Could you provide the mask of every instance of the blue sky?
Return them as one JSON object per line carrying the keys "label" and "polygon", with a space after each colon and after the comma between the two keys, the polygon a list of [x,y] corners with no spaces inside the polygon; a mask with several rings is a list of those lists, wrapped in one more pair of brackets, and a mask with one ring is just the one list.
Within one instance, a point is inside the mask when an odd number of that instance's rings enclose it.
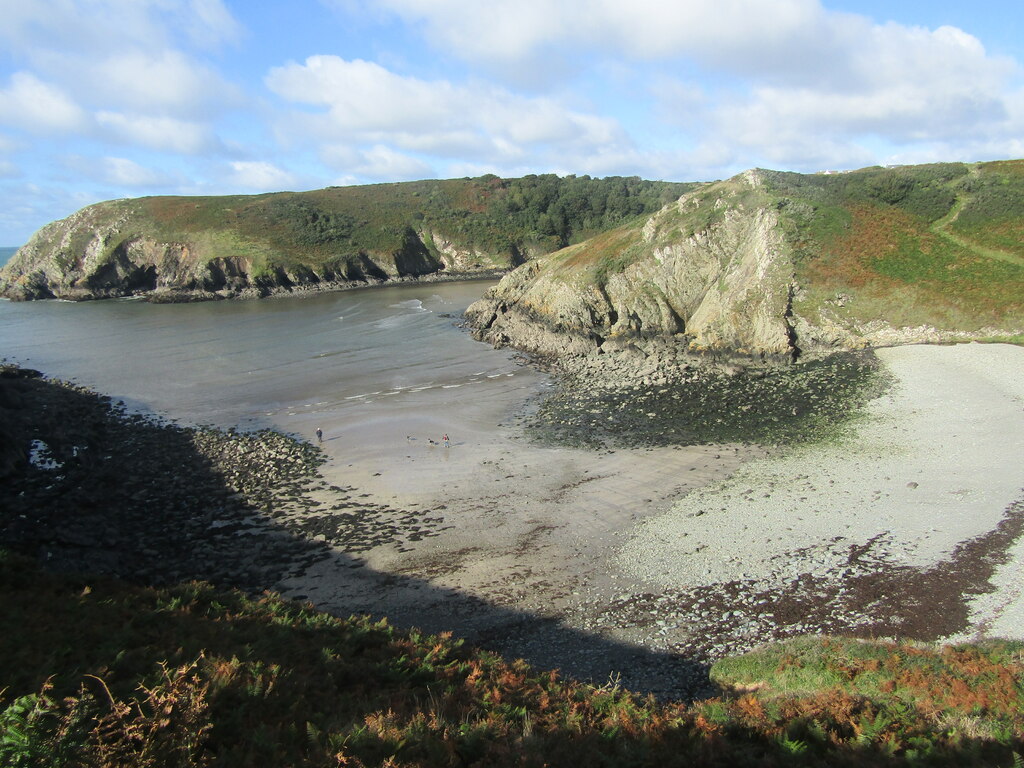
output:
{"label": "blue sky", "polygon": [[950,160],[969,161],[1024,157],[1024,10],[1017,0],[986,2],[847,0],[150,0],[0,0],[0,245],[20,245],[40,226],[99,200],[158,194],[228,194],[490,173],[509,176],[546,172],[691,180],[723,178],[753,166],[802,171]]}

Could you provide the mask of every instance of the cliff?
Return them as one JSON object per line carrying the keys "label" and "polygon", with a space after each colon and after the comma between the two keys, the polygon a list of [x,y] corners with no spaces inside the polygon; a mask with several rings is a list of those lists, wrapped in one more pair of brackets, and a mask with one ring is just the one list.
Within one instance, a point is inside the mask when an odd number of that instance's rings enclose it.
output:
{"label": "cliff", "polygon": [[655,214],[525,264],[509,274],[466,312],[478,339],[557,357],[612,352],[637,352],[647,357],[669,349],[732,358],[784,361],[809,353],[892,344],[1016,335],[1024,325],[1024,162],[956,164],[862,171],[835,175],[806,175],[754,170],[694,189]]}
{"label": "cliff", "polygon": [[0,295],[19,300],[43,298],[90,299],[135,295],[163,301],[264,295],[291,290],[325,290],[396,280],[489,274],[506,271],[531,256],[545,253],[617,224],[642,211],[652,212],[691,185],[617,178],[597,179],[547,175],[505,180],[494,177],[331,188],[301,193],[212,197],[156,197],[110,201],[93,205],[39,230],[0,272]]}
{"label": "cliff", "polygon": [[513,254],[477,254],[474,260],[455,249],[431,253],[420,234],[411,229],[391,248],[375,252],[362,250],[340,257],[322,260],[286,258],[265,241],[241,238],[224,231],[199,231],[168,239],[137,225],[139,210],[123,203],[101,203],[84,209],[66,219],[47,225],[30,239],[0,275],[0,292],[12,299],[60,298],[74,300],[108,298],[144,294],[152,300],[183,300],[261,296],[297,288],[326,289],[430,275],[449,269],[460,274],[506,269],[514,263]]}

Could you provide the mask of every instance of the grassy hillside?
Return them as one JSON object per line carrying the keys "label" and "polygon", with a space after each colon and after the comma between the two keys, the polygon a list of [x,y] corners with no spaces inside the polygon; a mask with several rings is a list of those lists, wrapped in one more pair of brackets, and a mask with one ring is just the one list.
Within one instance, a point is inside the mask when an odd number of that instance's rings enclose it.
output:
{"label": "grassy hillside", "polygon": [[722,697],[689,705],[643,700],[612,685],[591,687],[469,648],[446,636],[425,636],[362,617],[335,618],[272,595],[257,599],[195,583],[161,589],[134,587],[117,581],[47,574],[13,555],[0,554],[0,612],[7,628],[0,636],[0,762],[6,766],[455,766],[704,765],[713,766],[890,765],[1019,766],[1022,750],[1022,645],[1006,643],[945,649],[828,639],[799,640],[717,664],[711,675],[724,685]]}
{"label": "grassy hillside", "polygon": [[[600,179],[545,175],[506,180],[493,176],[330,188],[301,193],[287,192],[249,196],[185,197],[155,197],[111,201],[94,207],[96,214],[88,227],[80,227],[61,249],[71,266],[84,252],[95,230],[116,221],[118,235],[103,246],[112,253],[119,243],[140,236],[167,243],[190,243],[207,258],[240,257],[252,259],[256,276],[274,267],[339,265],[362,254],[397,253],[418,231],[453,242],[460,249],[477,250],[486,255],[507,257],[524,252],[546,252],[570,244],[639,214],[653,212],[694,185],[615,177]],[[438,247],[427,237],[427,249]]]}
{"label": "grassy hillside", "polygon": [[838,316],[862,320],[883,316],[898,325],[932,324],[941,327],[975,331],[990,325],[1024,327],[1024,161],[1009,161],[974,165],[952,164],[870,169],[842,174],[810,176],[762,171],[789,232],[796,258],[798,282],[807,289],[794,308],[810,315],[823,306]]}
{"label": "grassy hillside", "polygon": [[931,325],[974,333],[987,327],[1024,328],[1024,160],[975,164],[945,164],[867,169],[837,174],[804,174],[758,170],[724,181],[700,185],[688,195],[686,204],[660,214],[653,229],[642,216],[549,256],[546,273],[573,286],[603,288],[611,275],[621,272],[639,259],[650,259],[655,251],[689,241],[699,244],[730,215],[763,207],[775,210],[795,263],[797,291],[792,311],[816,322],[822,309],[845,322],[862,323],[882,318],[895,326]]}

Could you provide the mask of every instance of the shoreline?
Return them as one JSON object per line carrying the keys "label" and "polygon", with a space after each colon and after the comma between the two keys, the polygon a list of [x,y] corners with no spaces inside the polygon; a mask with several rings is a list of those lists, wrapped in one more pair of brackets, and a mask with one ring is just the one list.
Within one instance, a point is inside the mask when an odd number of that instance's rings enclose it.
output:
{"label": "shoreline", "polygon": [[256,300],[295,297],[304,297],[337,292],[414,284],[426,284],[450,282],[496,281],[511,269],[480,270],[473,272],[434,272],[421,275],[407,275],[378,279],[354,280],[333,280],[285,285],[250,285],[241,289],[227,288],[214,291],[192,288],[164,287],[126,292],[114,292],[99,294],[77,289],[62,295],[29,295],[25,293],[12,295],[6,290],[0,292],[0,299],[16,302],[43,301],[58,301],[81,302],[113,300],[136,300],[156,304],[182,304],[232,300]]}
{"label": "shoreline", "polygon": [[[934,441],[954,416],[967,428],[994,393],[984,386],[957,410],[942,405],[961,378],[986,375],[1002,359],[1003,384],[1012,385],[1012,370],[1024,369],[1024,349],[1006,345],[900,346],[877,351],[885,369],[897,376],[897,390],[872,401],[865,417],[850,427],[854,435],[805,446],[767,449],[746,445],[580,449],[545,447],[512,437],[513,427],[498,440],[479,435],[430,459],[403,451],[411,465],[381,470],[353,455],[333,457],[326,471],[357,470],[356,484],[381,502],[415,501],[442,512],[456,527],[411,550],[371,553],[366,565],[382,572],[422,577],[441,588],[464,592],[494,604],[519,606],[573,628],[672,656],[705,662],[782,637],[821,632],[941,639],[957,621],[967,621],[968,597],[982,594],[991,575],[976,548],[956,561],[954,549],[997,528],[1014,501],[1024,497],[1024,473],[1005,463],[1001,497],[977,499],[979,514],[961,516],[939,531],[920,530],[937,511],[947,516],[964,500],[938,481],[956,484],[973,474],[983,487],[988,481],[979,467],[993,465],[992,447],[1005,446],[1014,414],[1012,402],[957,445],[979,461],[941,479],[947,443],[938,446],[923,467],[911,466],[916,474],[893,476],[892,459],[918,442]],[[690,567],[692,556],[665,547],[674,534],[637,536],[678,512],[678,508],[722,495],[722,506],[755,509],[757,494],[777,493],[776,515],[785,520],[787,504],[823,504],[835,482],[793,482],[816,466],[824,475],[845,465],[852,472],[840,496],[861,483],[868,492],[867,507],[845,522],[849,509],[822,510],[818,527],[796,532],[767,561],[787,565],[761,572],[746,560],[762,556],[765,545],[744,543],[735,512],[723,515],[734,527],[722,528],[715,513],[688,517],[683,536],[698,536],[694,548],[718,545],[716,577]],[[285,593],[304,594],[335,611],[394,600],[410,618],[421,617],[436,628],[443,605],[416,607],[416,596],[343,586],[326,570],[316,574],[315,587],[301,579],[284,583]],[[530,649],[543,657],[543,638],[501,640],[498,631],[460,617],[462,631],[506,650]],[[923,590],[959,589],[933,601],[935,610],[922,612]],[[849,447],[859,439],[874,444],[873,464]],[[897,434],[901,441],[885,447],[869,428]],[[657,680],[634,674],[643,691],[664,688]],[[405,496],[410,489],[388,479],[388,474],[409,478],[419,493]],[[948,564],[954,561],[983,584],[967,583]],[[918,517],[908,520],[902,506],[884,513],[888,504],[910,504]],[[839,526],[826,522],[830,513],[845,519]],[[631,567],[628,560],[647,560],[647,567]],[[991,544],[1001,551],[1013,540]]]}
{"label": "shoreline", "polygon": [[[325,426],[324,463],[266,496],[248,480],[250,491],[196,482],[195,503],[222,509],[185,537],[185,553],[173,524],[140,554],[175,578],[245,575],[248,590],[270,587],[336,614],[368,613],[429,631],[450,631],[486,648],[598,684],[615,675],[625,687],[667,699],[697,698],[714,693],[705,673],[709,662],[783,637],[822,633],[960,640],[1001,634],[1024,638],[1024,607],[1018,579],[1024,560],[1024,471],[999,458],[1024,453],[1024,392],[1015,372],[1024,369],[1024,348],[1001,345],[964,345],[956,347],[901,347],[877,352],[899,388],[871,401],[865,415],[837,442],[769,449],[743,444],[577,448],[531,443],[523,433],[551,379],[532,368],[515,374],[516,404],[503,388],[468,412],[456,400],[404,412],[397,408]],[[56,519],[46,529],[74,551],[134,552],[109,522],[65,532]],[[151,482],[141,464],[120,497],[138,524],[172,487]],[[772,526],[795,527],[795,504],[823,505],[829,497],[843,501],[798,530],[771,534]],[[129,417],[126,435],[160,453],[163,433],[145,419]],[[289,440],[266,453],[268,469],[256,485],[274,482],[289,455],[304,444]],[[911,455],[916,445],[926,457],[917,475],[893,469],[892,458]],[[212,430],[203,450],[244,443],[245,434]],[[294,419],[287,428],[312,435],[312,415]],[[934,526],[935,508],[949,516],[960,507],[971,512]],[[978,481],[976,499],[957,493],[972,477]],[[245,461],[233,446],[224,456],[226,468]],[[451,447],[428,444],[428,435],[451,435]],[[869,495],[857,507],[849,499],[857,485]],[[1000,496],[985,496],[997,468]],[[720,553],[703,559],[679,545]],[[944,470],[952,459],[964,465],[962,475]],[[744,539],[744,527],[757,530],[759,539]],[[697,513],[711,499],[719,506]],[[168,425],[177,436],[191,432]],[[867,441],[860,454],[850,446]]]}

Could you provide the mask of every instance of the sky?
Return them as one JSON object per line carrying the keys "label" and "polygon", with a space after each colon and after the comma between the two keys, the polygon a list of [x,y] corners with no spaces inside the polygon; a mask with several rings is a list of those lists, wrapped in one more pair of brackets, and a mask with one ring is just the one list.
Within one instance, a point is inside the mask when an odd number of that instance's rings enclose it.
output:
{"label": "sky", "polygon": [[627,0],[0,0],[0,245],[22,245],[37,228],[100,200],[151,195],[244,194],[429,178],[547,173],[695,181],[725,178],[753,166],[805,172],[938,161],[976,161],[1024,157],[1024,4],[1016,0]]}

